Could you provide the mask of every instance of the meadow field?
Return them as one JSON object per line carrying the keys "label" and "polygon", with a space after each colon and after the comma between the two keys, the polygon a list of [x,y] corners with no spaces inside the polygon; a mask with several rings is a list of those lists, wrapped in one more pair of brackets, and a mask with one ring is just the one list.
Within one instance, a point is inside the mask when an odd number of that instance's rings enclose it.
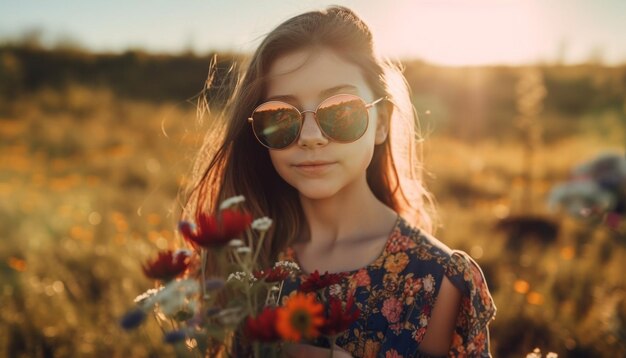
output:
{"label": "meadow field", "polygon": [[[136,297],[151,286],[139,266],[160,249],[181,247],[183,243],[176,231],[181,187],[187,182],[194,156],[212,119],[209,113],[199,120],[196,100],[206,78],[210,58],[187,55],[161,57],[135,53],[101,56],[87,53],[48,51],[5,47],[0,50],[0,316],[0,355],[10,357],[150,357],[174,355],[174,348],[163,343],[158,325],[153,321],[132,332],[123,331],[117,322]],[[424,164],[429,172],[426,181],[437,199],[441,224],[436,235],[449,246],[467,251],[481,264],[499,311],[491,326],[492,353],[497,357],[523,357],[535,348],[558,353],[559,357],[618,357],[626,355],[626,232],[624,223],[612,228],[597,220],[579,220],[547,206],[549,191],[568,178],[573,167],[604,152],[626,153],[626,67],[541,65],[524,67],[445,68],[408,60],[405,70],[424,132]]]}

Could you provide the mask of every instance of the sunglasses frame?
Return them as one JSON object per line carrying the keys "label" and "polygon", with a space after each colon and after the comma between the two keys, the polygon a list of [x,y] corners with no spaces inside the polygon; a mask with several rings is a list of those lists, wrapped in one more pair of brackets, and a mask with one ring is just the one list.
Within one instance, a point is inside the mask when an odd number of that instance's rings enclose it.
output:
{"label": "sunglasses frame", "polygon": [[[255,107],[250,117],[247,118],[252,127],[252,131],[255,137],[260,144],[269,149],[276,150],[283,150],[288,148],[296,142],[300,136],[303,125],[305,113],[312,113],[316,123],[322,134],[327,138],[335,142],[342,143],[351,143],[361,138],[367,130],[369,126],[369,109],[384,100],[389,98],[385,96],[379,98],[369,103],[367,103],[364,99],[357,95],[344,93],[345,94],[337,94],[329,97],[320,102],[320,103],[315,110],[305,110],[301,111],[293,105],[282,101],[270,101],[264,102]],[[359,137],[353,140],[347,141],[343,141],[337,140],[326,134],[322,128],[317,117],[317,112],[323,104],[329,100],[341,96],[350,96],[361,101],[365,107],[367,116],[365,129]],[[292,108],[298,112],[300,117],[298,132],[293,141],[284,147],[280,148],[274,148],[266,145],[260,140],[254,128],[253,122],[254,120],[254,113],[262,106],[263,106],[269,103],[278,103],[286,105]]]}

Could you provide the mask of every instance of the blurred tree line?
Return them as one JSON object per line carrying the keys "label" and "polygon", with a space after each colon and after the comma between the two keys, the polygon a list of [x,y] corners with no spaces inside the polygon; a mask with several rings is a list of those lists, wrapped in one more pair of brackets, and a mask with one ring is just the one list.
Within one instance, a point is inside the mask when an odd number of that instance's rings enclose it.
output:
{"label": "blurred tree line", "polygon": [[[75,84],[109,89],[119,97],[151,101],[180,101],[192,98],[201,92],[206,81],[212,59],[216,58],[213,86],[204,93],[213,103],[220,104],[228,93],[234,71],[245,59],[245,55],[224,53],[199,56],[192,53],[173,55],[158,55],[139,50],[130,50],[120,54],[95,54],[79,48],[67,47],[48,49],[32,44],[8,44],[0,45],[0,111],[7,113],[13,99],[45,88],[58,89]],[[525,68],[501,66],[481,67],[441,67],[415,60],[403,61],[406,77],[413,92],[413,101],[427,132],[433,129],[464,140],[479,140],[488,135],[507,140],[520,136],[512,120],[516,117],[516,84]],[[545,142],[589,131],[589,127],[606,131],[626,121],[626,65],[610,67],[590,63],[576,66],[552,65],[534,65],[541,73],[547,95],[543,102],[542,117]]]}

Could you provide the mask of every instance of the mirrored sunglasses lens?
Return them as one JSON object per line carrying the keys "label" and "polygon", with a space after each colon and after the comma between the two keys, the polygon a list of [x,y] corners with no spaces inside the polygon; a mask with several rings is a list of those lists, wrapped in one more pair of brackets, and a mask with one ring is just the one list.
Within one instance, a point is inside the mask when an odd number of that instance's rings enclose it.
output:
{"label": "mirrored sunglasses lens", "polygon": [[332,97],[322,103],[317,112],[317,117],[323,131],[331,138],[338,141],[347,142],[356,140],[364,134],[367,128],[368,114],[367,109],[364,103],[359,97],[350,95],[342,95]]}
{"label": "mirrored sunglasses lens", "polygon": [[296,138],[299,132],[300,120],[300,114],[296,109],[286,103],[274,102],[268,102],[257,108],[253,114],[253,128],[256,135],[261,142],[270,148],[281,149],[290,145]]}

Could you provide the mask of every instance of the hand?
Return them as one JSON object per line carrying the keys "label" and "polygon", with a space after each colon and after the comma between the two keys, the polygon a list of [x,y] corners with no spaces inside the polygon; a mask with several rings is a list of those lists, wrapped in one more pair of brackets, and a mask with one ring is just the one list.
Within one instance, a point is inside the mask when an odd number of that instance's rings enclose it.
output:
{"label": "hand", "polygon": [[[326,358],[330,357],[330,349],[317,347],[311,345],[305,344],[300,344],[286,343],[283,347],[284,357],[289,358],[300,358],[304,357],[311,358]],[[352,358],[351,354],[340,347],[334,344],[333,349],[333,358]]]}

